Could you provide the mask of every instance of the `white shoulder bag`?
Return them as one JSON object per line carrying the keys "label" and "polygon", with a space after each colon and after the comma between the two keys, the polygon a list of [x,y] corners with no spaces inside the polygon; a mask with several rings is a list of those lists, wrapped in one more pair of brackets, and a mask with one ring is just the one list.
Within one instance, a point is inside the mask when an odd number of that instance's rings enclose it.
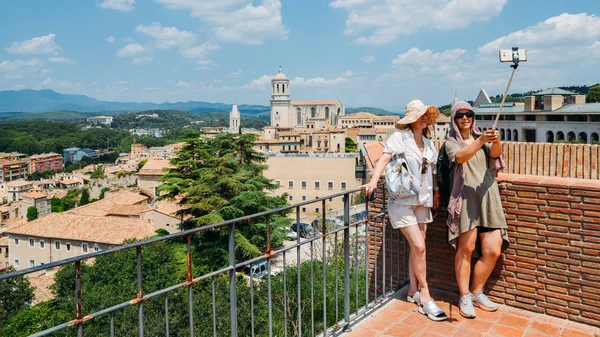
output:
{"label": "white shoulder bag", "polygon": [[417,180],[409,170],[404,153],[398,155],[394,155],[393,159],[388,165],[386,171],[386,188],[388,191],[390,198],[395,199],[402,199],[414,196],[416,196],[419,191],[417,184],[416,185]]}

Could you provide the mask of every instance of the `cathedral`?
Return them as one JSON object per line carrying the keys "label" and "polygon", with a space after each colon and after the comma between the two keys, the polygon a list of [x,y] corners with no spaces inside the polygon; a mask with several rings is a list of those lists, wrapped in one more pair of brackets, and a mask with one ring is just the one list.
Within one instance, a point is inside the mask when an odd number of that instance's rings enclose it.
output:
{"label": "cathedral", "polygon": [[271,126],[313,129],[320,129],[324,127],[337,127],[339,117],[345,116],[344,105],[338,100],[290,101],[290,91],[289,80],[282,72],[281,66],[276,74],[271,81],[272,85],[271,104]]}

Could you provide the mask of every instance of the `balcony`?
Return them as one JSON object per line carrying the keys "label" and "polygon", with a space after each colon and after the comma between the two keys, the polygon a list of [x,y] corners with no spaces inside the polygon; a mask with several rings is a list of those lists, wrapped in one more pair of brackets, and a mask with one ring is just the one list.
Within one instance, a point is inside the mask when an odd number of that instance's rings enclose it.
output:
{"label": "balcony", "polygon": [[[445,213],[438,213],[428,231],[428,280],[434,296],[451,319],[437,324],[417,313],[415,305],[404,301],[408,274],[408,245],[400,233],[386,225],[385,191],[381,188],[378,199],[365,205],[369,218],[363,219],[351,215],[349,200],[353,190],[249,216],[169,235],[162,236],[0,276],[0,281],[59,267],[72,268],[73,309],[67,320],[47,323],[28,335],[39,336],[55,335],[58,331],[68,336],[102,335],[177,336],[440,336],[600,336],[600,180],[502,174],[499,178],[502,200],[509,226],[510,248],[503,253],[486,287],[492,299],[502,305],[496,313],[478,312],[475,320],[464,320],[458,313],[452,249],[446,242]],[[251,218],[264,218],[267,242],[272,233],[271,218],[276,214],[310,205],[321,207],[323,219],[327,217],[326,200],[340,197],[344,200],[343,227],[325,229],[277,248],[268,246],[261,256],[249,259],[237,259],[235,229]],[[184,265],[187,277],[180,282],[171,284],[145,283],[155,271],[146,266],[152,246],[167,242],[187,245]],[[122,279],[119,285],[128,290],[129,298],[116,300],[124,289],[114,289],[103,294],[91,294],[83,281],[93,259],[99,266],[102,259],[124,253],[129,257],[128,264],[113,272],[116,279],[130,267],[135,269],[132,280]],[[210,231],[228,232],[227,266],[217,270],[195,270],[193,261],[200,256],[191,246],[196,234]],[[98,296],[115,297],[115,303],[105,307],[90,309],[89,301]],[[243,275],[240,269],[266,262],[266,271],[261,275]]]}

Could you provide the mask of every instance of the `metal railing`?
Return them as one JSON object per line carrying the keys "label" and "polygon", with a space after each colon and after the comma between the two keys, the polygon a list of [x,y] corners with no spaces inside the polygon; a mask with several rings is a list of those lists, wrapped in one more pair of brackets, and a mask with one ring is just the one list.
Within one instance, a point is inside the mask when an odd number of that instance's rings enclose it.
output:
{"label": "metal railing", "polygon": [[[370,273],[370,263],[382,257],[370,257],[368,217],[353,220],[350,211],[350,200],[352,195],[361,190],[355,189],[280,208],[176,233],[135,242],[35,267],[0,275],[0,281],[72,264],[75,264],[75,318],[71,320],[36,333],[30,336],[46,336],[66,329],[75,328],[77,337],[84,336],[84,326],[101,317],[108,321],[110,336],[115,336],[115,314],[128,308],[137,307],[138,335],[144,336],[145,321],[144,316],[144,306],[149,300],[164,296],[164,332],[166,336],[173,335],[170,324],[170,310],[174,304],[170,302],[170,295],[179,290],[187,290],[187,301],[188,331],[190,336],[195,336],[194,311],[206,303],[194,303],[193,288],[201,282],[211,286],[211,303],[207,305],[212,312],[212,336],[224,336],[216,322],[223,317],[217,314],[216,303],[215,280],[219,277],[225,278],[229,289],[229,330],[232,337],[238,336],[238,283],[240,279],[237,271],[265,259],[267,266],[266,280],[257,280],[251,272],[246,278],[250,289],[250,331],[245,331],[248,335],[255,336],[256,291],[266,286],[268,325],[259,335],[273,336],[274,317],[273,310],[274,305],[283,306],[283,336],[327,336],[342,330],[348,330],[351,322],[380,304],[382,298],[388,295],[384,278],[382,294],[378,294],[377,284],[373,293],[373,280],[377,283],[377,276]],[[83,310],[85,299],[82,293],[82,264],[87,260],[132,249],[136,250],[137,282],[137,297],[86,315]],[[343,198],[343,227],[329,228],[325,225],[320,228],[321,232],[307,238],[301,238],[301,231],[298,226],[298,235],[295,243],[275,249],[271,248],[271,217],[279,213],[295,210],[296,223],[300,224],[300,208],[308,204],[321,203],[321,223],[326,224],[327,211],[326,202],[334,198]],[[185,281],[148,293],[144,293],[143,257],[142,248],[162,241],[178,239],[187,241],[187,277]],[[192,237],[197,233],[226,229],[228,234],[228,265],[218,270],[195,276],[192,269],[193,263]],[[242,226],[244,222],[261,217],[266,218],[266,252],[261,256],[236,263],[236,226]],[[310,318],[300,303],[309,294],[303,294],[302,264],[310,264]],[[273,282],[275,278],[283,285],[282,303],[273,301]],[[283,272],[273,276],[272,265],[277,257],[282,257]],[[290,280],[287,271],[291,268],[296,268],[296,280]],[[288,265],[286,258],[295,252],[295,265]],[[321,301],[323,317],[315,317],[315,311]],[[315,283],[321,281],[322,294],[315,294]],[[335,268],[334,280],[328,279],[328,268]],[[328,300],[335,294],[335,308],[328,307]],[[385,219],[385,210],[372,218]],[[320,264],[323,271],[315,273],[315,264]],[[387,253],[383,245],[383,271]],[[295,299],[296,310],[290,310],[290,304]],[[365,202],[366,214],[369,214],[369,203]],[[315,255],[321,247],[321,260]],[[296,293],[290,292],[295,282]],[[315,303],[315,295],[321,298]],[[321,272],[321,280],[316,279]],[[374,268],[377,273],[377,261]],[[290,311],[295,311],[291,318]]]}

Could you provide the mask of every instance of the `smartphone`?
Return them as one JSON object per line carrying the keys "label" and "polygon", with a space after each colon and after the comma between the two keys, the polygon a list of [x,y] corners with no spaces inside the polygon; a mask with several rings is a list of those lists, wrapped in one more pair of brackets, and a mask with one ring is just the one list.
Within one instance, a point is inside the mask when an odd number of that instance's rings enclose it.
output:
{"label": "smartphone", "polygon": [[369,202],[370,201],[374,201],[377,197],[377,189],[374,189],[370,197],[368,197]]}
{"label": "smartphone", "polygon": [[[513,62],[514,60],[514,56],[518,55],[518,61],[521,62],[526,62],[527,58],[526,49],[512,48],[514,49],[510,49],[500,50],[499,52],[500,62]],[[513,53],[516,53],[516,55],[513,55]]]}

